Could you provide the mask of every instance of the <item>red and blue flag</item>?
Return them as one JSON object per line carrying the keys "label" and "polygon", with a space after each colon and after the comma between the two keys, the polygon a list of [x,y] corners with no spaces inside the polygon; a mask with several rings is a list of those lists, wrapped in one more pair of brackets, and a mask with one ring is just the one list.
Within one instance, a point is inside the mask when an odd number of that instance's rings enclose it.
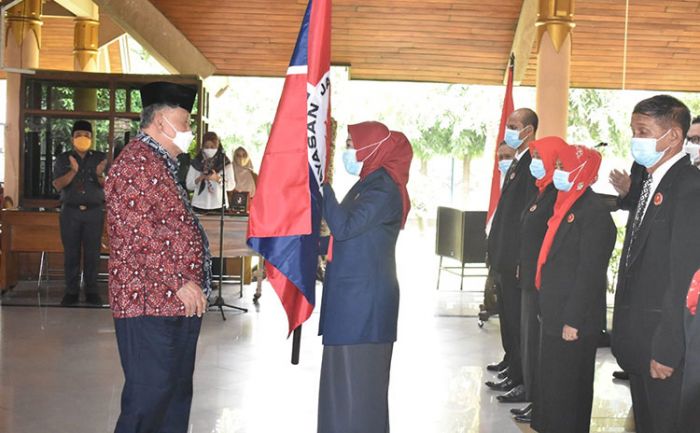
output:
{"label": "red and blue flag", "polygon": [[514,110],[513,93],[514,58],[512,55],[508,67],[508,72],[504,100],[502,108],[502,112],[494,154],[494,162],[492,172],[492,178],[489,205],[487,215],[487,232],[489,231],[492,219],[498,204],[500,198],[501,186],[501,174],[498,167],[498,147],[504,138],[507,121]]}
{"label": "red and blue flag", "polygon": [[330,137],[330,56],[331,0],[309,0],[287,73],[282,93],[263,158],[257,184],[256,193],[251,202],[248,232],[248,245],[263,256],[268,279],[279,297],[287,314],[290,333],[308,319],[313,310],[315,302],[315,283],[319,249],[319,230],[321,218],[321,198],[320,188],[325,178]]}

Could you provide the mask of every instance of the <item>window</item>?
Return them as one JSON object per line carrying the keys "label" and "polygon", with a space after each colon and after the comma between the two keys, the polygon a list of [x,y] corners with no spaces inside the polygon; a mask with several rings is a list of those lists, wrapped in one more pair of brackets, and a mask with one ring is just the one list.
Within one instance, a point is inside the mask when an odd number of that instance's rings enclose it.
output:
{"label": "window", "polygon": [[[107,153],[110,162],[138,132],[141,106],[139,89],[146,83],[154,81],[168,81],[194,85],[199,89],[198,96],[203,92],[202,81],[194,77],[171,76],[80,73],[38,71],[35,75],[23,75],[22,80],[22,93],[20,123],[23,127],[21,155],[20,207],[42,207],[57,206],[59,195],[53,187],[53,166],[56,156],[72,148],[72,125],[77,120],[87,120],[93,124],[93,149]],[[206,121],[199,113],[206,111],[201,102],[208,100],[205,95],[196,101],[192,116],[193,131],[198,139]]]}

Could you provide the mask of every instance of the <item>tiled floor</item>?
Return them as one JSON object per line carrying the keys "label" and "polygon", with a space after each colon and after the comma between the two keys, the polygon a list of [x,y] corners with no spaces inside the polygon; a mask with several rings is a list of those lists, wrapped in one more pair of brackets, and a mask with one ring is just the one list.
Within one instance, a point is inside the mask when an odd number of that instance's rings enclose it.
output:
{"label": "tiled floor", "polygon": [[[390,395],[392,432],[451,433],[497,432],[502,433],[530,431],[513,423],[507,411],[514,406],[497,403],[494,393],[484,389],[483,382],[491,377],[483,367],[501,356],[497,320],[491,320],[480,329],[473,314],[479,302],[479,295],[468,290],[479,291],[483,286],[483,279],[476,278],[465,281],[465,292],[453,291],[458,285],[458,278],[445,275],[439,292],[435,290],[435,270],[437,263],[431,255],[431,240],[417,235],[407,235],[401,241],[399,256],[402,272],[402,299],[398,340],[394,351]],[[108,310],[47,308],[3,307],[0,311],[0,431],[16,433],[104,433],[112,431],[119,409],[119,398],[123,379],[119,364],[111,318]],[[304,327],[300,365],[293,366],[289,363],[291,343],[286,337],[286,321],[281,306],[269,286],[264,286],[259,309],[250,304],[251,288],[247,288],[244,299],[232,295],[226,298],[252,308],[248,314],[229,312],[225,322],[213,311],[206,316],[199,346],[190,432],[201,433],[311,433],[315,431],[318,378],[322,345],[316,334],[318,316],[317,311]],[[600,349],[597,360],[596,395],[591,432],[624,432],[631,402],[626,385],[611,382],[611,373],[616,367],[608,349]],[[419,250],[429,251],[423,256],[416,254]]]}

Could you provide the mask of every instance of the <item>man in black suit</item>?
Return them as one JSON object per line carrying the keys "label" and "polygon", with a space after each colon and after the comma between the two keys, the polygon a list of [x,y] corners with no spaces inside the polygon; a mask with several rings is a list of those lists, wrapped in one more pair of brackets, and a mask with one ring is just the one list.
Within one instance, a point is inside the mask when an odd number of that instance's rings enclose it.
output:
{"label": "man in black suit", "polygon": [[684,149],[690,156],[691,161],[695,166],[700,167],[700,116],[696,116],[692,121],[688,132],[686,138],[686,143]]}
{"label": "man in black suit", "polygon": [[[642,189],[643,184],[648,175],[645,167],[634,161],[628,174],[627,171],[612,170],[609,176],[609,181],[612,185],[618,194],[616,205],[611,211],[624,210],[629,212],[626,227],[626,231],[631,231],[635,213],[631,212],[636,208]],[[613,378],[619,380],[629,380],[629,374],[623,370],[613,371]]]}
{"label": "man in black suit", "polygon": [[689,157],[681,150],[690,124],[689,108],[675,98],[665,95],[659,95],[639,102],[633,112],[631,124],[633,134],[632,151],[635,161],[646,168],[648,175],[643,183],[637,204],[632,210],[621,258],[616,294],[613,327],[613,352],[622,368],[629,373],[636,428],[638,433],[678,433],[678,414],[684,355],[683,307],[690,280],[700,261],[697,253],[700,249],[700,212],[687,204],[700,198],[700,173],[690,163]]}
{"label": "man in black suit", "polygon": [[488,261],[491,269],[495,274],[496,287],[499,305],[499,313],[502,344],[506,353],[507,367],[507,378],[498,383],[488,382],[487,385],[493,389],[507,391],[507,395],[497,396],[500,402],[523,402],[525,397],[520,349],[520,325],[521,295],[517,280],[517,266],[520,248],[520,224],[522,214],[526,207],[534,198],[537,192],[534,178],[530,173],[529,167],[531,160],[528,144],[535,139],[538,123],[538,118],[535,112],[524,107],[513,112],[507,120],[505,142],[517,152],[510,168],[506,173],[498,205],[494,215],[491,229],[488,240]]}

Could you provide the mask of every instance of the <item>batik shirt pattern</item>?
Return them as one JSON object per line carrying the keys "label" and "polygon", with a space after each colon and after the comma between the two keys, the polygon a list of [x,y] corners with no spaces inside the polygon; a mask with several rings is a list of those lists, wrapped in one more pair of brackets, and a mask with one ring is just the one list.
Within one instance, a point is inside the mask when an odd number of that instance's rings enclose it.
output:
{"label": "batik shirt pattern", "polygon": [[128,318],[142,316],[183,316],[186,309],[175,293],[186,281],[192,281],[200,285],[208,296],[211,289],[211,261],[206,235],[191,207],[187,193],[177,181],[177,163],[152,137],[141,133],[125,147],[113,165],[105,184],[108,232],[110,240],[109,277],[108,283],[110,304],[114,318]]}

